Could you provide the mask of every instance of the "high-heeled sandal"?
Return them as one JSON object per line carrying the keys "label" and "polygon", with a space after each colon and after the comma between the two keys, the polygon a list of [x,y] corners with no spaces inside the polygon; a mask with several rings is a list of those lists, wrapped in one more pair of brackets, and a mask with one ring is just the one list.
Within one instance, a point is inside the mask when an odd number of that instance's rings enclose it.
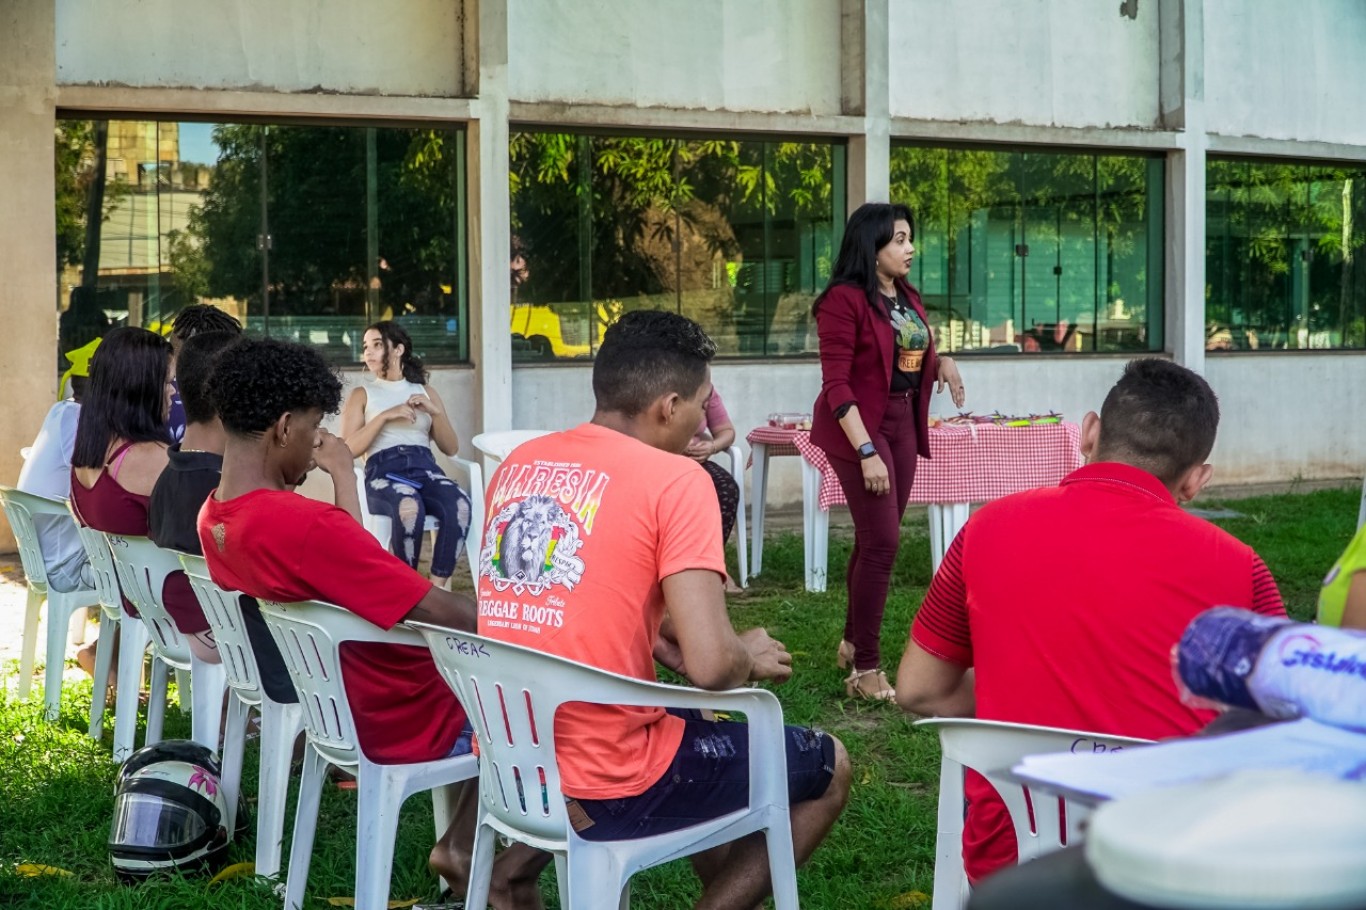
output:
{"label": "high-heeled sandal", "polygon": [[852,643],[846,640],[841,640],[837,650],[837,667],[842,670],[847,670],[852,669],[855,653],[855,649]]}
{"label": "high-heeled sandal", "polygon": [[[875,668],[861,671],[853,670],[845,680],[846,692],[849,697],[854,697],[876,701],[895,701],[896,693],[882,670]],[[874,689],[866,688],[863,681],[871,676],[878,687]]]}

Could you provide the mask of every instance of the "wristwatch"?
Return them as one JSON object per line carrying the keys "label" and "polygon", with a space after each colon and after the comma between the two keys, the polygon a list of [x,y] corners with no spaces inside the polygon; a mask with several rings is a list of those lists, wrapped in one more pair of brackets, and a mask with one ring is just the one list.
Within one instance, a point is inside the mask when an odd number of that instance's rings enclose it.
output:
{"label": "wristwatch", "polygon": [[875,445],[870,441],[863,444],[857,448],[857,452],[861,460],[868,459],[878,454]]}

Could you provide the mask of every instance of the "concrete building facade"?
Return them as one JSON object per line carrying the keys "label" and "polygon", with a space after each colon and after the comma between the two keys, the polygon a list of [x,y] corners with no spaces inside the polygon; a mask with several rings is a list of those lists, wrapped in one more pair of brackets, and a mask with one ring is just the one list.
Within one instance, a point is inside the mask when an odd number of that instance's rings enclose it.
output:
{"label": "concrete building facade", "polygon": [[[463,441],[482,429],[570,426],[591,413],[590,365],[579,358],[520,358],[508,330],[510,236],[528,219],[518,200],[519,136],[620,137],[671,137],[675,176],[688,143],[749,142],[772,174],[793,143],[816,144],[831,161],[833,225],[864,200],[888,198],[923,161],[945,161],[944,196],[951,210],[976,161],[999,161],[998,177],[1051,154],[1068,173],[1095,170],[1081,190],[1044,212],[1017,181],[1010,203],[927,221],[922,250],[946,263],[942,281],[946,329],[967,338],[960,363],[974,411],[1024,413],[1058,410],[1074,419],[1096,406],[1128,357],[1151,350],[1206,373],[1221,398],[1225,416],[1214,458],[1222,483],[1358,476],[1366,459],[1364,343],[1352,321],[1362,314],[1353,218],[1366,156],[1366,8],[1354,0],[1313,0],[1290,7],[1275,0],[670,0],[601,0],[397,0],[380,6],[355,0],[101,0],[9,0],[0,12],[0,210],[0,255],[12,365],[0,404],[0,473],[11,478],[56,389],[59,296],[54,216],[54,131],[65,120],[132,120],[452,130],[458,133],[455,276],[438,291],[460,301],[458,335],[433,380],[452,409]],[[748,346],[742,333],[713,371],[741,435],[775,411],[810,411],[820,373],[809,346]],[[1342,198],[1338,219],[1296,241],[1294,231],[1241,228],[1252,191],[1210,168],[1247,161],[1262,169],[1286,164],[1337,176],[1289,177],[1285,193]],[[712,256],[720,292],[737,294],[758,270],[807,272],[806,288],[819,286],[829,249],[785,263],[724,252],[741,241],[724,232]],[[1120,238],[1102,213],[1105,164],[1120,158],[1137,164],[1142,225]],[[1080,328],[1037,258],[1042,241],[1008,242],[1015,230],[1050,239],[1053,276],[1083,271],[1096,316]],[[1261,287],[1284,288],[1289,315],[1274,327],[1238,302],[1214,321],[1211,302],[1225,285],[1244,298]],[[716,207],[675,211],[655,205],[679,262]],[[1293,301],[1311,301],[1313,287],[1340,280],[1341,313],[1315,316]],[[770,498],[780,502],[801,496],[796,466],[777,464]],[[1100,273],[1104,257],[1144,282],[1145,305]],[[769,201],[761,245],[787,244],[780,199]],[[597,308],[607,297],[585,279],[560,297]],[[653,290],[688,311],[683,278]],[[1036,317],[1019,295],[1054,306],[1058,316]],[[1138,332],[1125,334],[1126,306],[1146,314]],[[1213,231],[1207,219],[1226,196],[1230,215]],[[829,245],[831,228],[791,236]],[[1005,242],[999,266],[974,260],[974,249],[993,257]],[[1030,329],[1061,349],[1031,347]],[[1240,259],[1255,255],[1273,264],[1243,268]],[[1012,269],[1022,290],[1000,291]],[[1216,260],[1214,237],[1231,238]]]}

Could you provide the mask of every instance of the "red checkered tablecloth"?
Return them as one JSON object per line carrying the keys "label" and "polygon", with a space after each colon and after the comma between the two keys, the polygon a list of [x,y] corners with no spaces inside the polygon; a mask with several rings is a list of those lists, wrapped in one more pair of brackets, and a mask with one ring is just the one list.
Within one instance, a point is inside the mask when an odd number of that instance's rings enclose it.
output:
{"label": "red checkered tablecloth", "polygon": [[747,442],[752,446],[756,443],[768,445],[768,453],[770,457],[781,456],[796,456],[800,454],[794,443],[795,436],[803,431],[763,425],[751,430],[746,437]]}
{"label": "red checkered tablecloth", "polygon": [[[909,500],[919,503],[983,502],[1031,488],[1054,485],[1084,462],[1079,449],[1080,430],[1076,424],[1062,423],[1009,428],[990,424],[932,427],[929,431],[931,460],[919,459]],[[846,502],[838,481],[823,450],[811,443],[809,432],[787,431],[790,443],[822,474],[819,503],[823,511]],[[778,454],[774,445],[769,453]]]}

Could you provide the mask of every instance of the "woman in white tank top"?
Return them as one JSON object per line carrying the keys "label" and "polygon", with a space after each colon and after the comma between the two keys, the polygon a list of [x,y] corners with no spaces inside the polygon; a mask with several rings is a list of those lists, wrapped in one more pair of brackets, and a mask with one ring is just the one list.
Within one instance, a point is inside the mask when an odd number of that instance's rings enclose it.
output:
{"label": "woman in white tank top", "polygon": [[412,341],[406,330],[392,321],[381,321],[365,330],[362,359],[371,375],[349,395],[342,413],[341,433],[354,455],[364,455],[367,503],[370,512],[392,519],[390,551],[416,569],[424,540],[424,521],[429,514],[439,520],[431,567],[432,582],[445,587],[454,570],[457,556],[470,527],[470,498],[437,465],[429,447],[433,441],[445,455],[455,455],[459,440],[439,395],[429,384],[421,359],[412,354]]}

